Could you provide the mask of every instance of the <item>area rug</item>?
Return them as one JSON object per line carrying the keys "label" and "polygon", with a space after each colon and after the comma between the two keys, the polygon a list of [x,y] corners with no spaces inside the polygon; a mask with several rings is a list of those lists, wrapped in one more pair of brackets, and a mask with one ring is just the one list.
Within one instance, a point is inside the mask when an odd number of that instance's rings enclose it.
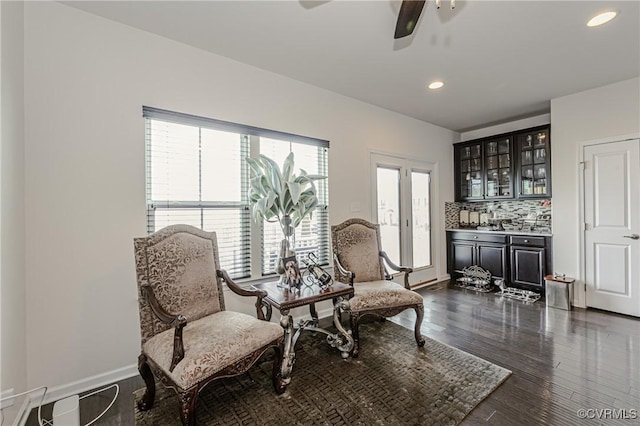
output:
{"label": "area rug", "polygon": [[[359,358],[343,360],[336,349],[329,347],[321,333],[303,332],[296,346],[296,359],[290,384],[285,393],[279,396],[273,391],[270,378],[273,357],[265,355],[247,374],[214,382],[200,394],[197,413],[197,425],[458,425],[470,411],[508,378],[511,372],[475,356],[428,338],[424,348],[418,348],[411,331],[391,322],[370,321],[360,325],[361,351]],[[135,407],[136,426],[180,425],[177,399],[174,392],[166,390],[158,383],[155,406],[147,412],[141,412]],[[135,401],[139,400],[145,390],[141,389],[134,393]]]}

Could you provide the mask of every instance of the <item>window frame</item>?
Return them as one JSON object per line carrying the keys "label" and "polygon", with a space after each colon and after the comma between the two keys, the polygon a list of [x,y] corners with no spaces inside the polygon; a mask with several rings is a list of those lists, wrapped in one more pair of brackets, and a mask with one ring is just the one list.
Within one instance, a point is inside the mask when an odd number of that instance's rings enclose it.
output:
{"label": "window frame", "polygon": [[[237,282],[248,282],[269,280],[276,276],[275,272],[266,274],[263,270],[265,252],[263,248],[263,223],[256,223],[251,216],[250,207],[246,193],[249,187],[250,172],[247,162],[241,156],[241,202],[210,201],[188,202],[178,200],[160,201],[152,199],[151,164],[150,158],[152,150],[149,128],[149,120],[156,120],[200,128],[199,135],[200,139],[203,128],[234,133],[247,137],[241,137],[238,143],[246,143],[246,146],[241,147],[240,152],[254,158],[260,154],[260,138],[264,137],[289,143],[291,149],[291,143],[318,146],[318,167],[326,170],[327,179],[321,182],[324,194],[319,194],[320,202],[313,214],[318,214],[323,208],[324,219],[319,225],[318,250],[327,251],[323,265],[331,265],[330,228],[328,214],[329,200],[328,187],[328,155],[329,141],[261,128],[214,119],[143,106],[143,117],[145,121],[145,148],[146,162],[145,171],[147,223],[147,233],[157,231],[155,223],[155,208],[169,209],[176,208],[191,210],[238,208],[248,211],[248,222],[241,222],[241,237],[248,235],[248,275],[231,275]],[[202,164],[198,164],[200,177],[202,174]],[[241,261],[239,269],[245,271]],[[216,229],[209,229],[209,231],[219,231]],[[217,232],[219,240],[221,232]],[[239,217],[244,220],[242,213]]]}

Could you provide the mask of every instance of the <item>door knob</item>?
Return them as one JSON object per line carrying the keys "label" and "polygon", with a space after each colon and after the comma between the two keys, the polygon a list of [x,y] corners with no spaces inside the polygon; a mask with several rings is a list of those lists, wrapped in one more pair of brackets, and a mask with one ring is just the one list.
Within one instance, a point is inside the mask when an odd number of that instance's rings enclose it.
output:
{"label": "door knob", "polygon": [[629,238],[635,240],[636,240],[640,239],[640,235],[638,234],[631,234],[633,235],[628,235],[622,236],[625,238]]}

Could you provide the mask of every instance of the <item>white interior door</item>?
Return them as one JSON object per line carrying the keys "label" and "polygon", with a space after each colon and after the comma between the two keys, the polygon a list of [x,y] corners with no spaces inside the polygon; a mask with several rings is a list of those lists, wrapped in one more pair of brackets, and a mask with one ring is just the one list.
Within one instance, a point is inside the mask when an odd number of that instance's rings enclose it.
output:
{"label": "white interior door", "polygon": [[584,150],[584,166],[585,236],[586,302],[587,306],[640,317],[640,141],[636,139],[617,142],[586,146]]}

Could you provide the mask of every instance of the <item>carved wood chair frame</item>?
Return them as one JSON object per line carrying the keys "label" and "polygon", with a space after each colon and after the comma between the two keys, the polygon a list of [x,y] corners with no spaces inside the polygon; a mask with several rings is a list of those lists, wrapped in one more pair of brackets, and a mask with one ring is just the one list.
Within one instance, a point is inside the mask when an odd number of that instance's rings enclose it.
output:
{"label": "carved wood chair frame", "polygon": [[[199,393],[208,385],[217,379],[239,375],[249,370],[268,349],[273,348],[275,353],[272,374],[272,383],[277,394],[283,394],[289,381],[282,380],[280,373],[284,344],[284,334],[210,376],[206,376],[187,389],[183,389],[151,358],[142,350],[138,358],[138,370],[146,385],[146,390],[141,400],[137,402],[139,410],[146,411],[153,407],[156,389],[156,378],[166,387],[176,392],[180,406],[180,415],[183,425],[196,425],[195,414]],[[134,239],[135,254],[140,303],[147,303],[158,320],[174,328],[173,353],[170,369],[171,372],[184,357],[185,353],[181,330],[190,322],[184,315],[167,312],[159,303],[149,282],[148,263],[146,252],[148,247],[179,232],[184,232],[211,240],[212,245],[216,245],[215,233],[203,231],[189,225],[171,225],[149,236]],[[222,281],[226,282],[229,289],[240,296],[255,297],[256,315],[258,319],[268,321],[262,308],[267,309],[267,316],[270,317],[270,306],[262,299],[267,296],[266,291],[242,288],[230,278],[226,271],[219,269],[210,272],[215,275],[219,293],[221,311],[225,310],[222,289]],[[217,255],[217,248],[213,252]]]}
{"label": "carved wood chair frame", "polygon": [[[354,285],[356,276],[354,272],[346,269],[341,262],[341,254],[338,247],[342,232],[354,225],[361,225],[374,231],[377,239],[378,257],[380,272],[380,278],[391,281],[393,277],[388,271],[386,266],[397,272],[402,272],[404,276],[404,288],[408,291],[412,291],[409,282],[409,275],[413,272],[412,268],[395,264],[381,248],[380,226],[359,218],[352,218],[331,227],[334,265],[335,280],[354,286],[357,294],[357,286]],[[381,307],[356,311],[350,310],[350,323],[354,340],[354,347],[352,351],[352,356],[357,357],[360,351],[359,336],[359,322],[361,318],[367,315],[377,316],[383,319],[397,315],[407,309],[414,309],[416,313],[416,320],[414,328],[414,336],[418,347],[424,347],[425,340],[420,331],[424,315],[424,306],[421,302],[389,307]]]}

